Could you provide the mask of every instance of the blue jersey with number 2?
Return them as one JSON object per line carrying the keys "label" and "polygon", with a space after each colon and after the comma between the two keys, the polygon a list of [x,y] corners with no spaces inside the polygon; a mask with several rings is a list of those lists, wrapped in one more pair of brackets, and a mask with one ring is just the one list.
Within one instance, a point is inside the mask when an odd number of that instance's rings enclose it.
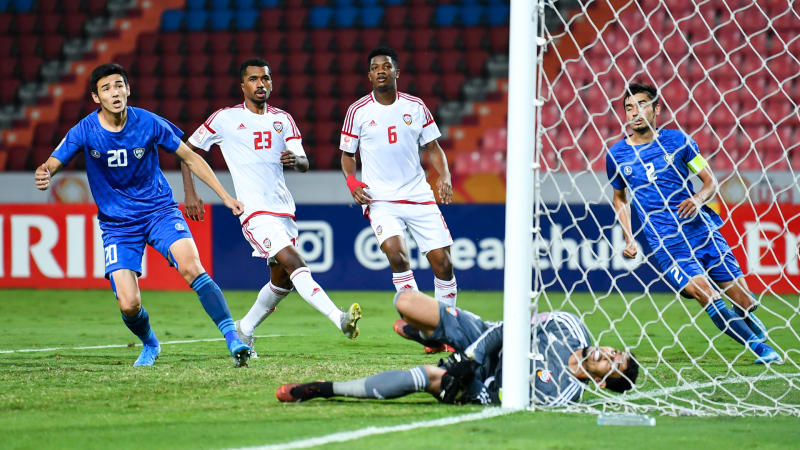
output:
{"label": "blue jersey with number 2", "polygon": [[173,153],[178,149],[182,132],[173,124],[157,115],[142,109],[128,106],[127,111],[127,121],[121,132],[108,131],[100,125],[97,111],[88,115],[69,131],[52,155],[65,165],[81,150],[85,154],[87,174],[91,190],[98,207],[99,222],[119,225],[140,223],[147,220],[148,214],[162,209],[176,206],[171,189],[159,167],[158,147],[162,146],[167,152]]}
{"label": "blue jersey with number 2", "polygon": [[680,203],[694,194],[694,189],[689,178],[689,171],[696,173],[703,169],[707,163],[700,154],[696,143],[682,131],[670,129],[661,129],[653,142],[647,144],[632,146],[623,139],[610,148],[606,156],[607,174],[613,188],[619,190],[629,188],[632,194],[632,202],[644,227],[645,235],[652,248],[656,248],[662,243],[668,245],[689,240],[694,237],[706,236],[722,224],[720,217],[705,205],[695,217],[679,219],[677,210]]}

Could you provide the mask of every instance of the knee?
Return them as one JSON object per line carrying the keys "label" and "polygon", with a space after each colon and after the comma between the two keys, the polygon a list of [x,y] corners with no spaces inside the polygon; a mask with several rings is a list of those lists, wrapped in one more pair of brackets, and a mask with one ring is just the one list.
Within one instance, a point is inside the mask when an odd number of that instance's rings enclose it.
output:
{"label": "knee", "polygon": [[396,272],[401,271],[405,271],[410,269],[410,265],[409,256],[403,251],[399,250],[395,250],[387,253],[387,257],[389,261],[391,268]]}
{"label": "knee", "polygon": [[396,309],[401,316],[405,316],[412,308],[413,298],[413,290],[404,290],[399,292],[395,295],[394,304]]}
{"label": "knee", "polygon": [[691,282],[684,288],[684,292],[696,300],[704,307],[711,301],[719,298],[719,294],[705,282],[697,283]]}
{"label": "knee", "polygon": [[120,310],[125,316],[129,317],[133,317],[137,315],[141,309],[141,299],[138,293],[134,295],[124,296],[118,296],[118,305]]}
{"label": "knee", "polygon": [[178,267],[178,271],[181,276],[186,282],[190,284],[200,275],[205,272],[202,266],[199,261],[194,261],[188,264],[182,265]]}

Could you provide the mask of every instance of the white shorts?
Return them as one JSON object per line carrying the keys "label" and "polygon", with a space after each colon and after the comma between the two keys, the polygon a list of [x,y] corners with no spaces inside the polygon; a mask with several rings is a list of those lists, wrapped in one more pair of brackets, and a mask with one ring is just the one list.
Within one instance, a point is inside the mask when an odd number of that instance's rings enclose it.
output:
{"label": "white shorts", "polygon": [[408,229],[421,252],[426,253],[433,250],[450,246],[453,242],[450,232],[440,211],[436,204],[411,204],[384,202],[375,202],[370,204],[368,216],[373,232],[377,239],[379,246],[387,239],[393,236],[403,236],[405,230]]}
{"label": "white shorts", "polygon": [[242,227],[242,231],[245,238],[250,244],[253,249],[252,256],[255,257],[268,258],[268,263],[273,264],[277,262],[274,257],[279,251],[289,246],[295,246],[297,241],[298,233],[298,229],[295,221],[290,217],[279,216],[267,214],[261,214],[251,217]]}

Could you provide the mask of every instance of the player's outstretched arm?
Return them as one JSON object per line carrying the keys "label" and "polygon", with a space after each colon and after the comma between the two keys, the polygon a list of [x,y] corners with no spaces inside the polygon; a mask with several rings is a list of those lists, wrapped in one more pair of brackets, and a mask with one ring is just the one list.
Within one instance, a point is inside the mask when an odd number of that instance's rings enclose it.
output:
{"label": "player's outstretched arm", "polygon": [[[185,197],[184,196],[185,211],[186,216],[195,221],[204,221],[204,202],[197,194],[192,174],[187,165],[182,162],[180,163]],[[199,149],[187,141],[187,145],[192,151],[196,152]]]}
{"label": "player's outstretched arm", "polygon": [[196,175],[214,191],[228,208],[237,216],[243,213],[243,204],[228,194],[206,161],[199,155],[190,149],[185,143],[181,142],[175,153],[188,168],[192,173]]}
{"label": "player's outstretched arm", "polygon": [[613,189],[613,207],[622,227],[626,242],[626,247],[623,252],[624,256],[631,259],[635,258],[638,250],[632,231],[630,206],[627,200],[627,196],[625,190]]}
{"label": "player's outstretched arm", "polygon": [[678,206],[678,216],[681,218],[694,217],[699,211],[703,204],[710,200],[717,191],[718,187],[718,183],[710,167],[706,166],[696,173],[703,183],[702,187],[697,193],[681,202]]}
{"label": "player's outstretched arm", "polygon": [[357,169],[357,165],[355,155],[342,151],[341,162],[342,170],[346,180],[347,185],[355,202],[362,205],[367,204],[372,200],[371,196],[365,190],[369,187],[354,176]]}
{"label": "player's outstretched arm", "polygon": [[49,188],[51,179],[63,166],[61,161],[51,156],[46,162],[37,167],[35,174],[35,185],[40,190],[46,190]]}
{"label": "player's outstretched arm", "polygon": [[448,205],[452,200],[453,191],[452,186],[451,177],[446,156],[437,139],[425,144],[424,149],[428,152],[431,163],[439,175],[437,182],[437,189],[441,202]]}

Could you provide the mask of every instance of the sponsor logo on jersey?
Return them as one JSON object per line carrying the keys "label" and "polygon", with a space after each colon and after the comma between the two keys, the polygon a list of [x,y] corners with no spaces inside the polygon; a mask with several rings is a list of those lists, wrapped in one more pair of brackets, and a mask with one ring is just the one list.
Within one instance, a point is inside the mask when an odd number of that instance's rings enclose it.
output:
{"label": "sponsor logo on jersey", "polygon": [[624,174],[627,175],[631,175],[633,170],[631,166],[625,166],[623,170]]}
{"label": "sponsor logo on jersey", "polygon": [[273,126],[276,132],[281,133],[283,127],[282,122],[278,121],[273,122]]}
{"label": "sponsor logo on jersey", "polygon": [[382,235],[382,226],[380,225],[378,225],[375,230],[377,235],[379,236]]}
{"label": "sponsor logo on jersey", "polygon": [[263,242],[264,247],[268,249],[272,248],[271,247],[271,242],[269,238],[265,238]]}
{"label": "sponsor logo on jersey", "polygon": [[237,129],[238,130],[242,130],[248,128],[242,123],[241,122]]}
{"label": "sponsor logo on jersey", "polygon": [[674,154],[670,154],[668,153],[664,155],[664,160],[667,165],[672,165],[674,158]]}
{"label": "sponsor logo on jersey", "polygon": [[133,151],[134,156],[138,159],[140,159],[143,157],[145,150],[143,147],[137,147],[139,148],[135,148]]}
{"label": "sponsor logo on jersey", "polygon": [[177,222],[179,223],[175,223],[174,228],[178,231],[184,231],[185,229],[183,223]]}
{"label": "sponsor logo on jersey", "polygon": [[95,149],[91,149],[90,152],[91,157],[97,159],[101,158],[101,155],[99,151]]}
{"label": "sponsor logo on jersey", "polygon": [[369,126],[371,127],[376,126],[378,125],[375,120],[371,120],[368,125]]}
{"label": "sponsor logo on jersey", "polygon": [[548,370],[543,370],[539,369],[536,374],[537,376],[541,381],[546,383],[551,381],[552,377],[552,372]]}
{"label": "sponsor logo on jersey", "polygon": [[403,120],[406,124],[407,125],[411,125],[412,121],[412,118],[410,114],[404,114],[403,116]]}

